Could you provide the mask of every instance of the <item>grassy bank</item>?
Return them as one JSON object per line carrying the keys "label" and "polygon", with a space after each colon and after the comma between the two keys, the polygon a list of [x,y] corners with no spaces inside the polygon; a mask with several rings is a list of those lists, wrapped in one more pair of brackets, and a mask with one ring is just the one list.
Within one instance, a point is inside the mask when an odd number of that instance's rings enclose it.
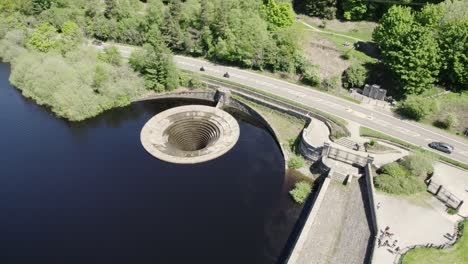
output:
{"label": "grassy bank", "polygon": [[221,82],[249,90],[268,97],[275,99],[306,110],[321,116],[325,118],[330,121],[329,123],[331,127],[331,132],[330,136],[335,139],[343,137],[349,136],[349,132],[346,127],[347,121],[341,118],[328,113],[324,112],[312,107],[301,104],[296,102],[273,94],[254,88],[234,82],[227,80],[211,76],[203,75],[204,78],[213,80]]}
{"label": "grassy bank", "polygon": [[451,263],[455,264],[460,263],[468,263],[468,219],[467,221],[462,222],[463,228],[462,232],[464,232],[462,236],[453,247],[446,249],[442,249],[426,248],[424,247],[411,250],[402,257],[402,264],[417,264],[421,263],[428,264]]}
{"label": "grassy bank", "polygon": [[258,104],[252,101],[243,98],[243,97],[232,95],[232,97],[238,100],[247,104],[260,113],[264,117],[266,118],[269,123],[275,130],[278,134],[277,136],[280,143],[285,149],[289,149],[289,140],[292,138],[297,138],[301,133],[306,123],[305,121],[295,117],[272,109]]}
{"label": "grassy bank", "polygon": [[444,156],[424,149],[420,147],[399,139],[390,136],[374,130],[366,127],[360,127],[360,134],[361,136],[374,138],[386,140],[390,142],[394,143],[414,151],[425,153],[429,153],[434,156],[438,159],[442,161],[446,162],[464,169],[468,170],[468,164],[463,163]]}

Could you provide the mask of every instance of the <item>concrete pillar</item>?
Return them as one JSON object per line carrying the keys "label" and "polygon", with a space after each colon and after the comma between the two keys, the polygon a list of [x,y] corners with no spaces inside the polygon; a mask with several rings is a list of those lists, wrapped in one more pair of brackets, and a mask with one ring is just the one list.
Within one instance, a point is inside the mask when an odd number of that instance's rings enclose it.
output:
{"label": "concrete pillar", "polygon": [[221,108],[225,105],[229,103],[231,92],[229,89],[221,87],[222,88],[218,88],[215,95],[215,100],[217,103],[216,108]]}

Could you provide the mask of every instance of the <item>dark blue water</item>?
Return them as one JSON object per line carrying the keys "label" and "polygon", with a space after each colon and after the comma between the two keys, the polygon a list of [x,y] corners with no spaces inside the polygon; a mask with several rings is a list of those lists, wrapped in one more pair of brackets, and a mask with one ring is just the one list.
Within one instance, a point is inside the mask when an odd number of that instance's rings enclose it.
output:
{"label": "dark blue water", "polygon": [[[270,217],[286,194],[282,189],[284,180],[284,164],[279,148],[270,134],[263,128],[249,121],[239,119],[241,134],[237,145],[229,152],[216,160],[196,165],[178,165],[162,162],[147,154],[140,143],[139,135],[142,127],[151,117],[161,111],[179,104],[173,101],[137,103],[129,107],[109,111],[93,119],[78,123],[69,123],[55,117],[45,109],[24,98],[8,81],[10,70],[8,64],[0,64],[0,264],[19,263],[114,263],[272,263],[279,255],[282,249],[268,245],[285,244],[289,234],[286,228],[272,226]],[[279,232],[273,234],[269,230]]]}

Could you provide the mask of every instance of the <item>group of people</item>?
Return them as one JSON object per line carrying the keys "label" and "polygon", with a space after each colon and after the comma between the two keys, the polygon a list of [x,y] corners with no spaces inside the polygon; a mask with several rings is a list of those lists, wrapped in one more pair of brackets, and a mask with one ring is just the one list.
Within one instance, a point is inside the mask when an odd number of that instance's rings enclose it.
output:
{"label": "group of people", "polygon": [[392,241],[392,238],[394,234],[389,232],[390,228],[388,225],[385,229],[386,230],[380,230],[380,235],[378,238],[378,247],[380,248],[381,246],[388,247],[389,247],[391,252],[393,252],[392,248],[393,249],[394,247],[394,252],[399,252],[400,248],[401,247],[397,246],[398,240],[396,240],[396,239]]}

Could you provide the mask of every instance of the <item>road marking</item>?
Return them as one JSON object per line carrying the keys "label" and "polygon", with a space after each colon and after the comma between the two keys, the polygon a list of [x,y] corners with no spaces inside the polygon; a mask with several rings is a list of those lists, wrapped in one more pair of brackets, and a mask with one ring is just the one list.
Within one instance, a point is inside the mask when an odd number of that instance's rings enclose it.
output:
{"label": "road marking", "polygon": [[459,152],[461,155],[468,156],[468,152],[464,151]]}
{"label": "road marking", "polygon": [[382,126],[386,127],[391,125],[391,124],[385,121],[379,119],[375,119],[374,121],[373,119],[374,122]]}
{"label": "road marking", "polygon": [[[268,79],[279,83],[280,82],[286,85],[294,87],[296,89],[308,89],[308,88],[297,85],[292,84],[288,82],[276,79],[271,77],[265,76],[255,73],[230,67],[223,67],[227,69],[230,69],[248,74],[257,78]],[[418,125],[414,124],[414,122],[407,122],[408,125],[421,129],[425,131],[434,135],[445,138],[449,140],[457,143],[464,146],[468,147],[468,144],[441,134],[437,133],[433,131]],[[348,104],[350,103],[343,99],[334,97],[330,95],[326,94],[322,92],[309,90],[308,92],[312,98],[314,97],[314,93],[326,97],[327,101],[331,99],[341,100]],[[366,111],[370,111],[369,110],[392,119],[401,122],[402,120],[391,115],[380,112],[370,109],[366,109]],[[188,60],[195,61],[199,63],[207,63],[207,62],[196,59],[183,57],[175,55],[176,58]],[[364,108],[360,106],[356,106],[356,107]]]}
{"label": "road marking", "polygon": [[393,128],[392,126],[392,129],[402,133],[408,135],[415,137],[419,137],[421,135],[417,133],[416,133],[402,127],[398,126],[394,126]]}

